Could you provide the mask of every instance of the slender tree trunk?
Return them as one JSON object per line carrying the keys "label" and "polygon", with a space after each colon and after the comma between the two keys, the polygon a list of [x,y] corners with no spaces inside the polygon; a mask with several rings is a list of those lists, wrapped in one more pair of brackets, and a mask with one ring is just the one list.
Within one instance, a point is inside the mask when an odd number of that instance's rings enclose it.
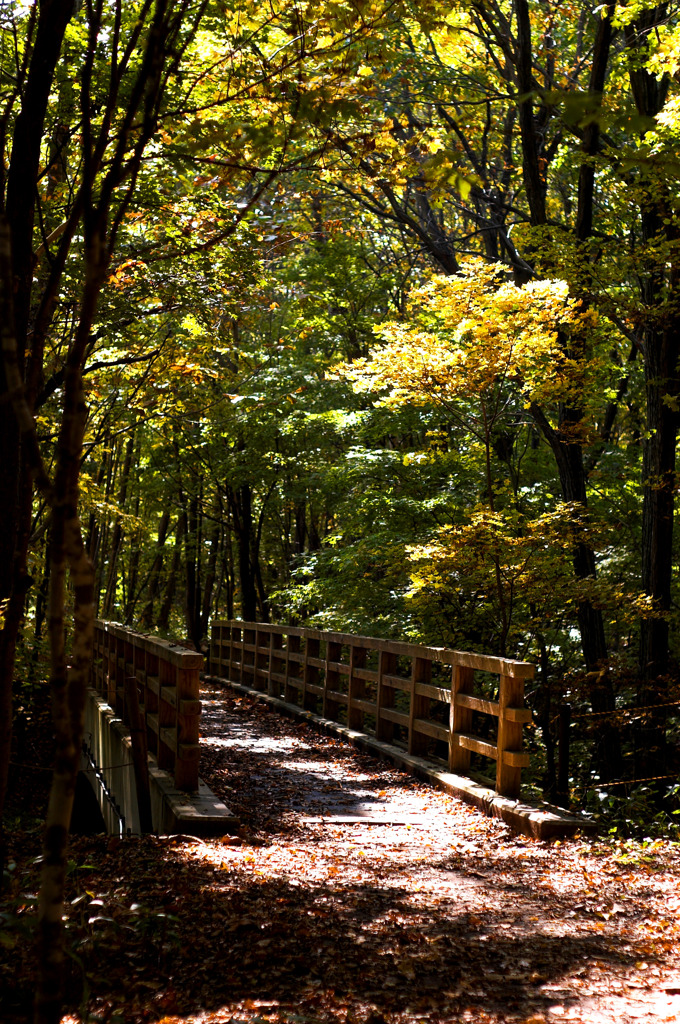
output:
{"label": "slender tree trunk", "polygon": [[23,380],[33,277],[33,233],[37,179],[47,104],[67,25],[73,13],[73,4],[67,0],[44,0],[39,7],[31,57],[22,98],[21,109],[14,126],[7,180],[6,205],[1,194],[0,315],[4,359],[0,359],[0,436],[3,448],[2,471],[0,475],[0,606],[4,609],[0,626],[0,885],[5,862],[4,811],[7,789],[13,715],[12,687],[17,643],[26,595],[31,581],[26,567],[33,488],[29,466],[22,444],[23,429],[11,402],[6,400],[11,390],[7,373],[5,344],[11,344],[15,352],[15,367],[21,384]]}
{"label": "slender tree trunk", "polygon": [[[136,604],[139,596],[137,590],[138,584],[139,566],[143,533],[142,527],[138,526],[134,535],[131,539],[131,545],[132,549],[129,553],[129,568],[127,576],[127,594],[124,613],[124,621],[129,626],[133,621]],[[139,486],[135,498],[135,518],[139,521],[140,504],[141,498]],[[139,447],[137,453],[137,465],[139,465]]]}
{"label": "slender tree trunk", "polygon": [[[88,538],[88,554],[95,566],[95,611],[98,616],[101,600],[101,591],[104,584],[104,561],[100,553],[108,550],[109,546],[110,528],[109,521],[105,517],[103,523],[97,523]],[[105,500],[107,507],[110,503],[118,472],[118,468],[122,454],[122,444],[115,444],[110,456],[106,461],[107,466],[105,478]]]}
{"label": "slender tree trunk", "polygon": [[174,601],[177,579],[179,572],[185,527],[185,513],[181,512],[177,524],[173,554],[164,594],[158,617],[158,627],[167,633],[169,626],[169,620]]}
{"label": "slender tree trunk", "polygon": [[159,523],[155,557],[150,571],[145,605],[139,619],[139,627],[143,629],[151,626],[154,621],[153,609],[160,587],[164,556],[164,549],[170,521],[170,511],[164,510]]}
{"label": "slender tree trunk", "polygon": [[[680,279],[677,255],[678,236],[672,198],[653,175],[642,171],[640,212],[643,244],[654,247],[665,243],[669,252],[665,258],[653,257],[650,266],[642,269],[641,298],[649,310],[643,337],[647,428],[643,448],[642,585],[659,615],[642,619],[639,664],[641,677],[653,679],[666,673],[669,665],[669,632],[667,615],[671,607],[674,499],[676,483],[676,448],[678,425],[677,401],[680,394],[680,317],[675,310]],[[639,66],[630,72],[631,87],[638,112],[646,118],[654,118],[664,106],[668,91],[668,78],[658,79]],[[629,46],[644,52],[645,41],[650,33],[666,20],[667,6],[662,4],[644,14],[628,31]]]}
{"label": "slender tree trunk", "polygon": [[201,574],[200,569],[202,517],[199,508],[201,501],[200,493],[192,496],[189,501],[186,519],[187,527],[185,534],[185,570],[186,578],[185,601],[185,617],[187,633],[196,650],[200,650],[201,632]]}
{"label": "slender tree trunk", "polygon": [[[123,536],[122,515],[118,514],[115,521],[110,549],[107,585],[103,605],[103,614],[106,619],[111,615],[116,603],[117,575],[117,565]],[[120,512],[124,513],[135,443],[135,432],[134,426],[127,442],[117,502]]]}
{"label": "slender tree trunk", "polygon": [[234,489],[227,485],[226,491],[232,515],[232,521],[237,543],[238,559],[238,571],[241,595],[241,614],[244,621],[255,621],[257,617],[257,594],[255,576],[251,562],[251,548],[253,524],[252,519],[252,496],[249,484],[243,484]]}

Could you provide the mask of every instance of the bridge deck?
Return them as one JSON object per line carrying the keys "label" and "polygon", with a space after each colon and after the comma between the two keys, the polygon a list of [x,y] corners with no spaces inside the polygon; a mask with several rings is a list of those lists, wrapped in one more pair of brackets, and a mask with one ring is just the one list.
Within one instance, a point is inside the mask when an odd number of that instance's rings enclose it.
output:
{"label": "bridge deck", "polygon": [[[430,815],[419,806],[398,799],[394,788],[385,788],[381,783],[395,775],[388,767],[374,762],[379,796],[370,794],[349,784],[339,788],[329,768],[324,770],[324,761],[331,761],[338,737],[414,775],[492,817],[501,819],[516,832],[544,839],[595,830],[593,821],[546,805],[541,807],[502,797],[486,786],[467,778],[455,775],[399,748],[305,711],[282,700],[241,685],[207,677],[206,684],[212,688],[203,697],[202,732],[202,773],[206,763],[210,764],[214,748],[242,753],[245,763],[252,763],[250,743],[260,766],[258,773],[265,793],[276,793],[281,770],[292,780],[306,782],[286,812],[296,815],[301,825],[314,823],[369,822],[377,824],[408,824],[422,828],[437,827]],[[313,725],[329,737],[319,741],[319,749],[328,751],[311,775],[312,789],[304,773],[298,778],[299,769],[287,760],[287,747],[255,733],[238,718],[238,705],[224,699],[225,690],[243,694],[245,703],[252,698],[268,705],[273,709]],[[280,814],[287,803],[280,804],[278,794],[275,814]],[[238,798],[229,795],[229,800],[238,814]],[[403,780],[409,777],[402,771],[396,774]],[[267,721],[275,720],[262,709]]]}

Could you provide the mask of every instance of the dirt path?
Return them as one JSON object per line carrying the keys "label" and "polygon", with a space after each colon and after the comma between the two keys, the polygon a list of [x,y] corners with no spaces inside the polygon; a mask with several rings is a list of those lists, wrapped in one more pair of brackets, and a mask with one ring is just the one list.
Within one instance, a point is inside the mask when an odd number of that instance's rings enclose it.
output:
{"label": "dirt path", "polygon": [[221,690],[204,694],[204,778],[242,818],[246,845],[196,844],[191,851],[201,863],[224,869],[224,884],[214,903],[240,915],[231,926],[224,972],[215,989],[235,1013],[239,995],[266,1000],[256,1012],[274,1014],[295,1008],[302,1018],[385,1021],[673,1021],[680,1019],[680,855],[671,844],[542,843],[513,836],[505,826],[336,740],[279,717],[263,705]]}
{"label": "dirt path", "polygon": [[[71,1024],[306,1024],[496,1024],[576,1021],[656,1024],[680,1020],[680,854],[677,845],[578,841],[549,844],[512,836],[504,825],[337,741],[281,717],[261,703],[222,690],[204,693],[202,776],[242,818],[241,835],[206,841],[153,836],[122,841],[104,836],[73,837],[68,879],[66,988]],[[36,832],[17,839],[7,916],[0,916],[0,1019],[15,1024],[28,1018],[34,990],[34,957],[30,937],[37,889]]]}

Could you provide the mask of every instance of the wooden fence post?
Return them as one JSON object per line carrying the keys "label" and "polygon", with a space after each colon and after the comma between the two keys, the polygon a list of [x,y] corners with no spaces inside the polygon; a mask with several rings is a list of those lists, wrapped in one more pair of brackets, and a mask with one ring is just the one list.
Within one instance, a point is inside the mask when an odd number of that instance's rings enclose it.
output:
{"label": "wooden fence post", "polygon": [[303,707],[307,710],[315,712],[317,705],[317,695],[307,688],[311,686],[318,686],[319,682],[320,674],[318,666],[309,663],[310,658],[319,658],[320,650],[320,639],[306,636],[305,641],[305,658],[303,668]]}
{"label": "wooden fence post", "polygon": [[337,642],[327,641],[326,648],[326,656],[323,703],[323,716],[337,721],[340,704],[329,695],[330,692],[338,692],[340,674],[336,667],[330,667],[335,663],[341,662],[342,644]]}
{"label": "wooden fence post", "polygon": [[175,778],[175,784],[179,789],[193,791],[198,790],[199,754],[199,722],[201,707],[199,696],[200,682],[199,678],[200,664],[191,664],[194,659],[188,651],[182,660],[190,663],[185,667],[180,667],[177,671],[176,683],[177,715]]}
{"label": "wooden fence post", "polygon": [[[240,628],[232,622],[230,622],[229,635],[229,648],[228,679],[235,682],[240,680],[240,668],[239,671],[239,677],[237,680],[234,665],[235,659],[234,654],[241,642],[242,632]],[[238,660],[240,665],[242,659],[242,654]]]}
{"label": "wooden fence post", "polygon": [[254,648],[257,633],[255,629],[244,627],[243,632],[243,639],[241,659],[241,680],[242,684],[256,688],[255,683],[254,669],[255,659],[255,650],[246,648]]}
{"label": "wooden fence post", "polygon": [[270,647],[270,661],[268,683],[268,690],[269,694],[279,698],[282,692],[280,679],[274,677],[283,674],[285,677],[285,662],[287,655],[283,647],[283,638],[281,634],[277,632],[272,632]]}
{"label": "wooden fence post", "polygon": [[408,753],[417,755],[427,753],[427,736],[417,731],[414,727],[414,723],[417,718],[427,718],[430,710],[430,698],[422,696],[416,692],[418,683],[428,683],[432,677],[432,662],[427,658],[413,658],[411,665],[411,698],[409,703],[408,724]]}
{"label": "wooden fence post", "polygon": [[357,677],[356,670],[364,668],[366,663],[366,649],[352,645],[350,649],[350,665],[348,685],[348,727],[361,731],[364,727],[364,710],[360,707],[356,707],[355,701],[364,699],[366,695],[366,683],[364,679]]}
{"label": "wooden fence post", "polygon": [[176,753],[176,715],[177,667],[165,657],[159,654],[158,671],[159,682],[158,705],[158,751],[157,755],[159,767],[170,772],[174,769]]}
{"label": "wooden fence post", "polygon": [[471,752],[459,743],[459,734],[471,732],[473,711],[457,705],[456,698],[458,694],[471,694],[474,686],[474,670],[455,663],[452,669],[449,751],[449,769],[454,772],[469,772]]}
{"label": "wooden fence post", "polygon": [[498,734],[497,741],[497,757],[496,790],[500,795],[516,798],[519,794],[521,779],[521,766],[512,754],[521,752],[522,736],[522,723],[512,720],[506,712],[508,708],[522,707],[524,694],[524,679],[501,674],[500,678]]}
{"label": "wooden fence post", "polygon": [[[218,677],[222,678],[223,645],[224,643],[224,632],[225,628],[223,623],[219,622],[214,625],[213,629],[217,642],[217,663],[216,668]],[[211,673],[215,670],[213,666],[213,662],[211,662]]]}
{"label": "wooden fence post", "polygon": [[384,708],[389,709],[393,708],[395,703],[395,692],[393,687],[383,683],[383,676],[395,674],[397,667],[397,655],[380,649],[379,656],[376,709],[376,738],[388,743],[392,743],[394,736],[394,723],[383,717],[381,713]]}
{"label": "wooden fence post", "polygon": [[148,750],[146,728],[142,709],[140,705],[137,672],[146,675],[145,670],[139,664],[141,659],[143,664],[144,650],[135,647],[133,654],[134,661],[131,672],[126,672],[124,685],[127,719],[129,725],[140,829],[142,833],[148,834],[153,830],[148,762]]}
{"label": "wooden fence post", "polygon": [[284,692],[284,700],[289,703],[294,704],[298,704],[298,690],[296,686],[290,684],[290,680],[297,680],[301,678],[300,665],[300,661],[295,657],[291,658],[290,655],[299,655],[301,650],[301,639],[299,635],[294,635],[288,634],[287,639],[286,678]]}

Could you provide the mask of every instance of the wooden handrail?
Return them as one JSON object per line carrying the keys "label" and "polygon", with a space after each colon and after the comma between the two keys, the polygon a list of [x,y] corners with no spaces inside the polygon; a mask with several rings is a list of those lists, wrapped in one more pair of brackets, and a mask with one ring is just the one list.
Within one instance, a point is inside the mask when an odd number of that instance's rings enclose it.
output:
{"label": "wooden handrail", "polygon": [[[156,756],[159,766],[173,774],[175,785],[181,790],[194,791],[198,789],[199,742],[199,722],[201,707],[199,699],[199,674],[203,667],[203,655],[165,640],[139,634],[118,624],[96,620],[92,680],[94,687],[127,725],[131,725],[130,702],[130,681],[135,680],[139,710],[146,729],[147,748]],[[128,684],[128,701],[125,692],[126,680]]]}
{"label": "wooden handrail", "polygon": [[[528,767],[530,757],[522,751],[522,726],[531,720],[531,711],[524,707],[524,680],[533,678],[534,666],[530,663],[436,647],[304,628],[229,620],[212,624],[208,672],[216,677],[243,684],[375,736],[382,741],[407,747],[408,753],[429,758],[436,744],[447,743],[449,770],[464,774],[469,772],[472,751],[496,761],[496,790],[501,796],[518,797],[522,767]],[[498,676],[498,702],[473,695],[476,670]],[[497,720],[496,742],[473,735],[473,716],[476,712]],[[366,664],[373,657],[373,668]]]}

